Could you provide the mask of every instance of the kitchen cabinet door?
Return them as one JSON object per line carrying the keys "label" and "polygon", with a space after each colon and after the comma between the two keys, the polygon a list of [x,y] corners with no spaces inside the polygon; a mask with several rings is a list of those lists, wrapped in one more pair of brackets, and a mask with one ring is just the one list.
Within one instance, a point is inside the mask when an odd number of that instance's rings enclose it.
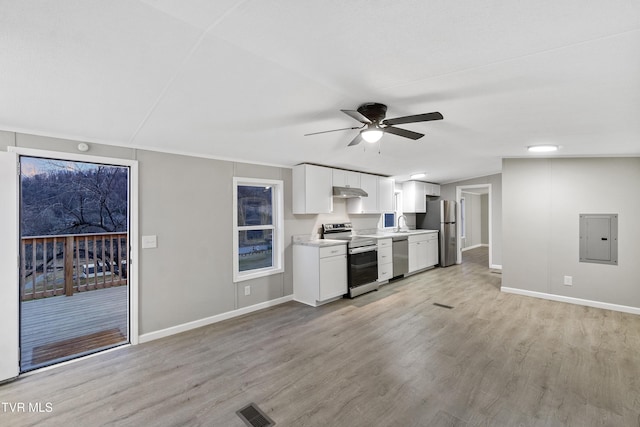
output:
{"label": "kitchen cabinet door", "polygon": [[320,258],[319,301],[323,301],[335,297],[346,294],[347,292],[347,257],[345,255]]}
{"label": "kitchen cabinet door", "polygon": [[378,206],[378,181],[377,176],[364,173],[360,175],[360,187],[369,195],[366,197],[350,198],[347,203],[348,212],[351,213],[358,214],[379,213]]}
{"label": "kitchen cabinet door", "polygon": [[425,194],[428,196],[440,196],[440,185],[436,184],[429,183],[425,183]]}
{"label": "kitchen cabinet door", "polygon": [[378,177],[378,209],[380,213],[386,213],[395,212],[394,205],[395,182],[393,179],[384,177]]}
{"label": "kitchen cabinet door", "polygon": [[418,242],[408,243],[408,273],[411,273],[415,271],[419,270],[418,263]]}
{"label": "kitchen cabinet door", "polygon": [[417,242],[417,269],[423,269],[428,267],[428,241]]}
{"label": "kitchen cabinet door", "polygon": [[426,213],[426,183],[418,181],[408,181],[403,184],[403,213]]}
{"label": "kitchen cabinet door", "polygon": [[293,214],[308,214],[331,213],[333,209],[332,178],[332,169],[330,168],[305,164],[294,166],[292,175],[293,181],[292,187],[293,197]]}
{"label": "kitchen cabinet door", "polygon": [[427,253],[426,257],[427,259],[427,267],[437,265],[439,262],[439,256],[438,233],[432,233],[429,237],[426,243]]}
{"label": "kitchen cabinet door", "polygon": [[332,176],[333,186],[359,188],[361,188],[361,172],[350,171],[338,169],[332,169]]}

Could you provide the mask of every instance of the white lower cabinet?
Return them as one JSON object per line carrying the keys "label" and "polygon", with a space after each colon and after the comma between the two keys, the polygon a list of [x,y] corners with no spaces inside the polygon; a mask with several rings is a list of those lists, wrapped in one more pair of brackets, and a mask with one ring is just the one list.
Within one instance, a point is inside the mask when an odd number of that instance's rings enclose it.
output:
{"label": "white lower cabinet", "polygon": [[347,291],[347,265],[346,244],[325,247],[321,247],[309,245],[295,244],[293,248],[293,276],[294,300],[313,306],[317,306],[343,296]]}
{"label": "white lower cabinet", "polygon": [[391,238],[387,238],[383,239],[378,239],[378,282],[385,282],[389,280],[393,277],[393,263],[392,240]]}
{"label": "white lower cabinet", "polygon": [[438,233],[425,233],[421,234],[411,235],[408,238],[408,271],[410,273],[434,266],[438,264]]}
{"label": "white lower cabinet", "polygon": [[427,252],[427,266],[434,266],[439,264],[439,253],[438,236],[438,232],[434,233],[428,233],[428,238],[426,242]]}

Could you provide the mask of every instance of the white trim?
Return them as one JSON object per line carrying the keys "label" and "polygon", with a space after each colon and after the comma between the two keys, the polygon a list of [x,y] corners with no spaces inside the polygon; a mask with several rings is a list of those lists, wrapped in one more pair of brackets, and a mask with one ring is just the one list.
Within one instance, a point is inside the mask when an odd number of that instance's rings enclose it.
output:
{"label": "white trim", "polygon": [[[463,190],[475,188],[488,188],[488,235],[489,239],[488,248],[489,246],[488,260],[489,268],[495,268],[492,262],[493,260],[492,254],[493,250],[493,239],[492,226],[493,218],[492,203],[493,195],[492,184],[488,183],[484,184],[461,185],[456,186],[456,201],[459,205]],[[458,250],[456,264],[462,264],[462,256],[463,248],[461,248],[461,227],[460,226],[456,227],[456,238]],[[461,221],[460,216],[460,209],[456,209],[456,220],[459,225]]]}
{"label": "white trim", "polygon": [[553,294],[544,293],[508,287],[501,287],[502,292],[520,295],[555,301],[578,305],[610,310],[633,314],[640,315],[640,308],[603,302],[570,297]]}
{"label": "white trim", "polygon": [[490,269],[502,270],[503,269],[502,265],[495,264],[491,264],[493,265],[490,265]]}
{"label": "white trim", "polygon": [[[283,180],[276,180],[256,178],[233,177],[233,187],[232,191],[233,197],[232,203],[233,209],[233,246],[232,250],[233,258],[233,282],[235,283],[275,274],[279,274],[284,272],[284,184]],[[246,229],[272,229],[274,241],[273,256],[274,265],[271,267],[240,273],[239,268],[238,239],[237,206],[237,189],[238,185],[266,185],[274,187],[273,198],[273,222],[272,226],[250,227]]]}
{"label": "white trim", "polygon": [[129,329],[129,341],[134,345],[139,342],[139,294],[138,243],[139,197],[139,176],[138,161],[129,159],[107,157],[73,153],[8,146],[7,150],[21,156],[41,157],[84,162],[109,164],[129,167],[130,187],[130,202],[129,211],[130,219],[129,240],[130,246],[129,289]]}
{"label": "white trim", "polygon": [[18,196],[19,192],[18,185],[17,155],[14,153],[0,152],[0,199],[4,205],[0,211],[0,235],[2,235],[2,242],[0,246],[0,326],[0,383],[14,379],[19,375],[19,361],[20,357],[19,338],[19,255],[19,247]]}
{"label": "white trim", "polygon": [[290,295],[250,306],[234,310],[205,318],[185,323],[149,333],[141,334],[139,343],[144,343],[187,331],[212,324],[233,318],[267,308],[282,304],[293,300],[293,295]]}

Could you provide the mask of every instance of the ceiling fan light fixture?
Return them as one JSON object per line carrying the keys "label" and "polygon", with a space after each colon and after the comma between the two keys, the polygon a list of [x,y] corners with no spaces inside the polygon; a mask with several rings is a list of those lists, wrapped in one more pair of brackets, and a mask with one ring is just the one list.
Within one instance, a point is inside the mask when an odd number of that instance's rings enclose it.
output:
{"label": "ceiling fan light fixture", "polygon": [[378,141],[382,138],[383,134],[383,131],[378,128],[374,127],[372,127],[361,132],[361,136],[365,141],[370,143],[374,143]]}
{"label": "ceiling fan light fixture", "polygon": [[540,145],[536,145],[528,146],[527,149],[530,152],[538,153],[547,152],[551,152],[556,151],[560,148],[556,145],[546,144],[542,144]]}

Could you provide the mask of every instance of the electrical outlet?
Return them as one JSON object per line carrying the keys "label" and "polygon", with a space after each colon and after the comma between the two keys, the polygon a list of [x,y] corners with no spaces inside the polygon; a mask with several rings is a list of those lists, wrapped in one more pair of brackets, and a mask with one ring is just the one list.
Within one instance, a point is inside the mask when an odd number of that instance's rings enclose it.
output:
{"label": "electrical outlet", "polygon": [[572,286],[572,276],[564,276],[564,285],[568,286]]}
{"label": "electrical outlet", "polygon": [[244,295],[247,296],[251,294],[251,289],[250,285],[248,285],[244,287]]}

